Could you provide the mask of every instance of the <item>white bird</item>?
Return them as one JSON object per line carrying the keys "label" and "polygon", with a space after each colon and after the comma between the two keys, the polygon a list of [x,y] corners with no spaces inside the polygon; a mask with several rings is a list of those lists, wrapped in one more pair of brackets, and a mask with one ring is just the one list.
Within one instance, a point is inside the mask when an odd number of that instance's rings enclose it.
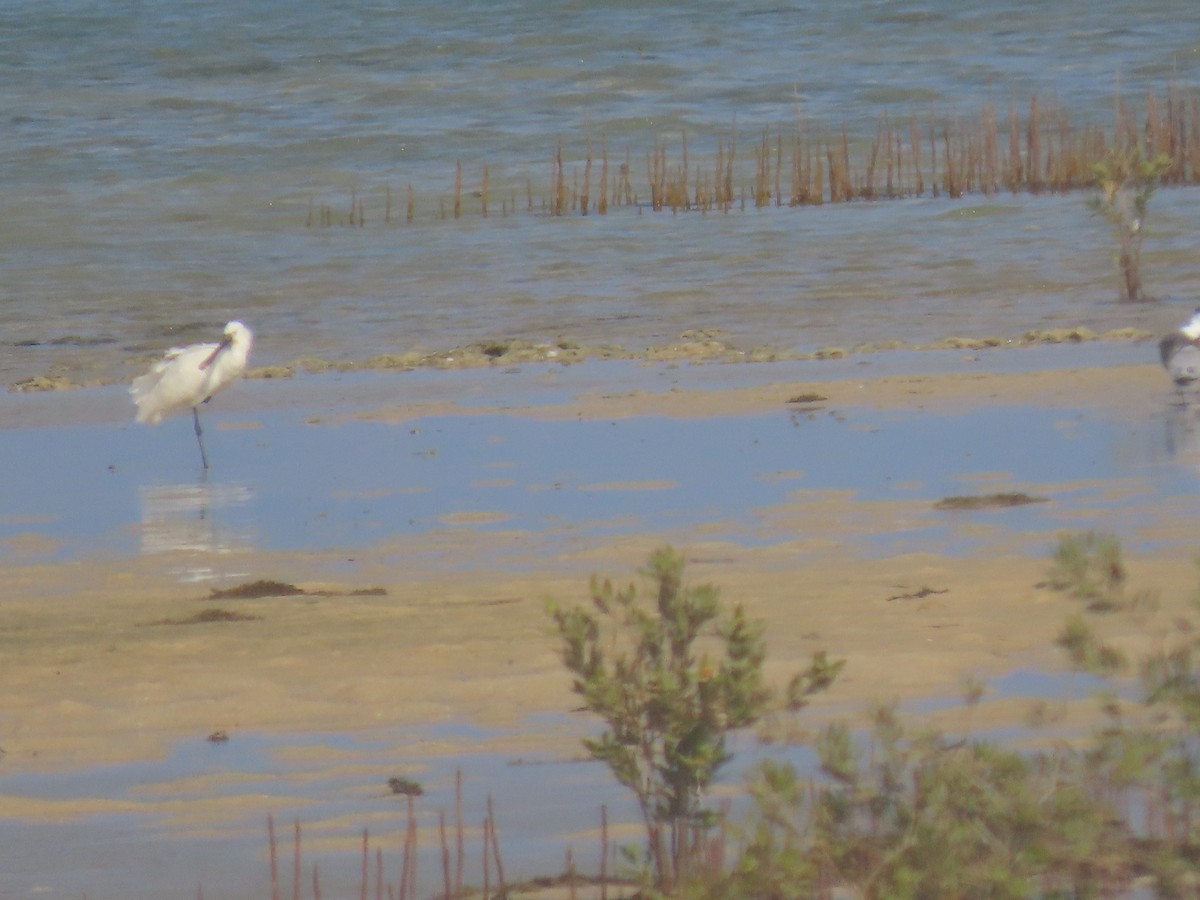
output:
{"label": "white bird", "polygon": [[1160,340],[1159,345],[1161,362],[1177,386],[1184,387],[1200,379],[1200,309],[1198,307],[1190,320]]}
{"label": "white bird", "polygon": [[203,469],[208,467],[197,408],[244,373],[253,341],[252,332],[239,321],[231,321],[225,326],[222,340],[218,343],[201,343],[182,348],[172,348],[144,374],[134,379],[129,390],[137,407],[136,422],[156,425],[166,416],[191,408]]}
{"label": "white bird", "polygon": [[1200,379],[1200,307],[1188,322],[1162,339],[1159,343],[1160,357],[1163,365],[1182,395],[1182,390]]}

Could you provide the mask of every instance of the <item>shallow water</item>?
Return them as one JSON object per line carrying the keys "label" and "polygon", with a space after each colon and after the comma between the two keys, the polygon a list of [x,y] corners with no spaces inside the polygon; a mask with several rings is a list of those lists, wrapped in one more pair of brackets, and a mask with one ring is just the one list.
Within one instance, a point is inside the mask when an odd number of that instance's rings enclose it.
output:
{"label": "shallow water", "polygon": [[[765,127],[836,135],[844,123],[857,152],[875,136],[877,115],[974,118],[985,101],[1026,109],[1032,96],[1068,108],[1074,124],[1110,125],[1116,86],[1134,102],[1174,81],[1186,90],[1200,72],[1200,57],[1188,3],[1073,0],[1035,7],[1012,0],[971,11],[950,0],[840,6],[806,0],[785,4],[571,3],[551,10],[529,0],[428,2],[391,6],[323,2],[157,3],[21,0],[0,11],[0,68],[7,90],[0,166],[7,192],[0,222],[0,381],[10,384],[54,369],[85,379],[126,380],[132,358],[210,336],[228,317],[242,317],[258,332],[257,364],[313,355],[338,360],[508,336],[619,343],[636,349],[673,340],[688,327],[721,328],[735,344],[802,349],[888,338],[927,340],[958,334],[1013,336],[1045,324],[1166,328],[1191,304],[1199,274],[1191,247],[1196,189],[1160,191],[1147,218],[1147,288],[1169,302],[1166,311],[1117,305],[1106,225],[1086,212],[1083,196],[933,198],[709,215],[653,214],[627,208],[605,216],[544,216],[556,142],[562,139],[569,182],[581,178],[587,138],[622,162],[628,150],[641,205],[647,200],[643,157],[661,139],[678,165],[686,133],[692,169],[713,168],[718,145],[737,131],[740,192],[753,181],[753,148]],[[305,227],[312,207],[346,221],[351,199],[362,202],[365,227]],[[464,218],[444,219],[458,161],[464,165]],[[493,198],[485,221],[476,196],[487,164]],[[418,198],[414,222],[404,225],[403,192],[411,183]],[[384,224],[386,190],[392,191],[392,224]]]}
{"label": "shallow water", "polygon": [[[108,811],[51,822],[0,823],[0,843],[18,849],[0,876],[6,896],[96,896],[98,887],[126,898],[162,897],[161,888],[146,890],[149,883],[176,885],[181,895],[198,883],[207,898],[238,898],[253,890],[269,891],[267,812],[273,814],[282,886],[290,890],[295,822],[300,822],[305,890],[314,864],[319,868],[324,895],[353,896],[359,887],[362,831],[369,830],[371,886],[376,876],[376,851],[383,851],[385,883],[398,884],[402,859],[405,800],[391,793],[385,781],[396,774],[418,782],[426,793],[415,802],[421,834],[418,873],[424,896],[441,886],[441,862],[437,842],[438,814],[445,815],[454,848],[455,779],[462,772],[467,883],[481,884],[480,827],[492,798],[506,874],[510,882],[557,872],[568,846],[581,872],[599,872],[601,806],[605,807],[614,845],[638,840],[638,808],[603,765],[587,760],[578,739],[599,729],[590,716],[534,715],[516,733],[454,723],[352,735],[235,733],[226,744],[195,739],[175,745],[165,758],[64,773],[0,776],[0,793],[66,803],[89,797],[108,804]],[[804,773],[815,772],[816,758],[809,746],[759,743],[744,733],[732,741],[735,759],[722,774],[713,793],[730,798],[735,819],[748,809],[748,799],[737,790],[762,758],[790,762]],[[1079,700],[1096,694],[1103,682],[1091,676],[1021,669],[987,682],[987,700]],[[1009,741],[1046,736],[1047,732],[1007,724],[973,731],[974,737]],[[938,697],[901,704],[900,711],[921,714],[962,706],[962,698]],[[515,755],[503,745],[514,734],[528,747],[531,735],[544,734],[542,751]]]}
{"label": "shallow water", "polygon": [[[641,173],[644,153],[662,138],[676,160],[686,132],[695,165],[708,165],[736,124],[742,163],[765,126],[790,129],[798,114],[819,134],[846,127],[857,149],[874,135],[876,115],[975,114],[983,101],[1024,106],[1033,95],[1068,106],[1074,123],[1108,124],[1115,82],[1131,97],[1200,75],[1193,5],[1174,0],[991,4],[975,10],[954,2],[838,4],[492,3],[458,0],[389,5],[273,0],[163,3],[19,0],[0,9],[0,65],[6,97],[0,159],[6,194],[0,209],[0,383],[53,371],[122,383],[165,346],[206,338],[233,315],[257,329],[256,364],[452,347],[498,335],[644,346],[674,341],[685,328],[720,328],[734,345],[812,349],[894,338],[913,344],[956,334],[1010,336],[1052,325],[1167,329],[1192,308],[1200,271],[1193,249],[1196,188],[1163,190],[1151,201],[1146,285],[1164,304],[1117,305],[1109,234],[1078,196],[944,198],[680,216],[627,208],[603,217],[552,219],[542,213],[556,140],[562,137],[569,178],[580,174],[587,136]],[[784,535],[811,491],[852,490],[863,503],[897,501],[919,507],[917,515],[843,523],[847,538],[878,554],[932,546],[970,553],[995,541],[1033,541],[1064,524],[1112,522],[1129,548],[1164,541],[1188,548],[1193,526],[1167,536],[1146,527],[1163,508],[1190,524],[1200,465],[1200,425],[1170,409],[1106,411],[985,410],[954,417],[825,412],[737,417],[723,427],[650,418],[612,423],[546,422],[519,415],[308,425],[297,384],[238,386],[207,415],[213,472],[201,479],[187,421],[135,429],[122,388],[0,398],[0,453],[6,482],[0,514],[0,561],[196,556],[173,573],[181,579],[236,579],[222,549],[302,549],[368,545],[389,534],[520,531],[554,547],[638,527],[681,542],[698,533],[749,543]],[[281,776],[306,775],[273,751],[324,738],[247,736],[227,746],[181,745],[167,762],[2,785],[42,796],[116,796],[117,810],[63,825],[0,822],[6,895],[194,894],[197,879],[211,898],[266,886],[262,806],[221,819],[222,838],[178,841],[132,785],[169,784],[184,774],[250,772],[247,788],[269,796]],[[497,814],[539,872],[558,863],[542,854],[546,810],[521,793],[550,769],[594,827],[595,766],[507,766],[505,756],[466,755],[469,803],[501,789]],[[326,377],[359,402],[392,394],[504,403],[510,384],[488,372]],[[364,795],[354,774],[318,772],[296,813],[346,817],[334,831],[347,839],[392,798]],[[524,396],[552,403],[588,383],[644,388],[645,371],[586,365],[565,370]],[[962,515],[929,509],[944,494],[1016,488],[1052,498],[1033,507]],[[357,761],[423,757],[418,743],[351,735],[335,739]],[[311,210],[326,206],[343,221],[352,196],[363,203],[364,228],[305,226]],[[466,215],[443,219],[457,160],[464,164]],[[885,371],[896,355],[829,363],[824,372]],[[1153,357],[1153,348],[1081,347],[1095,361]],[[486,221],[474,196],[486,163],[495,195]],[[745,374],[711,366],[690,376],[727,384]],[[401,222],[404,188],[417,192],[416,222]],[[1018,351],[999,365],[1043,365],[1038,351]],[[358,882],[353,851],[340,858],[348,894]],[[445,800],[449,774],[428,775]],[[935,354],[920,366],[957,365]],[[394,221],[382,222],[389,187]]]}
{"label": "shallow water", "polygon": [[[608,536],[647,533],[684,545],[706,539],[760,546],[794,537],[806,509],[828,492],[843,492],[855,501],[838,531],[844,544],[873,555],[924,549],[955,553],[985,552],[990,541],[1023,536],[1022,550],[1037,553],[1052,532],[1078,521],[1114,519],[1131,549],[1146,546],[1143,534],[1163,509],[1175,509],[1198,492],[1196,414],[1165,402],[1159,410],[1047,409],[1031,405],[984,406],[952,414],[824,406],[709,419],[645,416],[605,420],[547,419],[529,414],[530,394],[509,394],[525,411],[428,416],[397,423],[356,419],[352,408],[313,418],[311,410],[277,409],[275,384],[240,385],[259,407],[256,413],[205,412],[212,470],[201,472],[192,429],[184,417],[151,429],[126,422],[0,430],[11,482],[0,521],[0,555],[21,562],[190,552],[197,562],[179,576],[202,579],[238,576],[219,567],[230,550],[323,550],[372,546],[390,538],[456,532],[511,534],[515,539],[473,559],[472,566],[518,566],[534,546],[545,558]],[[946,496],[1021,490],[1049,502],[975,513],[937,511],[932,504]],[[394,375],[350,379],[356,385],[392,383]],[[94,391],[113,406],[122,400],[118,388]],[[640,370],[641,384],[651,383],[669,370]],[[563,397],[562,387],[534,394],[546,401]],[[872,504],[907,503],[894,513]],[[608,364],[613,373],[630,370],[625,364]]]}

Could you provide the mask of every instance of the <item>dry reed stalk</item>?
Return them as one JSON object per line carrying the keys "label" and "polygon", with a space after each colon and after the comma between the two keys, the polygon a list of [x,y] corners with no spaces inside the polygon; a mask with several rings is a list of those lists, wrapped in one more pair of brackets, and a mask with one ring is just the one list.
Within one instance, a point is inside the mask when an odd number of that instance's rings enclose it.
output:
{"label": "dry reed stalk", "polygon": [[1175,183],[1187,183],[1187,109],[1182,97],[1177,83],[1171,82],[1168,87],[1167,105],[1170,128],[1172,169],[1167,173],[1166,178]]}
{"label": "dry reed stalk", "polygon": [[1142,825],[1142,833],[1152,842],[1160,839],[1159,827],[1161,812],[1158,806],[1158,797],[1156,792],[1152,790],[1142,790],[1142,802],[1144,817]]}
{"label": "dry reed stalk", "polygon": [[849,151],[849,143],[847,127],[843,124],[839,147],[840,155],[839,164],[842,180],[842,185],[839,192],[844,199],[850,199],[853,194],[853,188],[851,175]]}
{"label": "dry reed stalk", "polygon": [[896,177],[902,166],[901,149],[898,135],[894,134],[890,118],[885,115],[886,123],[884,138],[886,149],[885,192],[884,196],[889,199],[896,198]]}
{"label": "dry reed stalk", "polygon": [[958,183],[957,161],[951,147],[949,127],[943,125],[943,134],[945,167],[945,177],[944,188],[948,196],[955,198],[961,196],[961,190]]}
{"label": "dry reed stalk", "polygon": [[710,867],[713,872],[723,872],[725,868],[728,842],[728,836],[727,825],[732,807],[730,799],[724,799],[721,804],[719,832],[710,850]]}
{"label": "dry reed stalk", "polygon": [[454,886],[454,896],[459,899],[462,895],[465,857],[465,841],[462,796],[462,774],[461,769],[456,769],[455,798],[456,858],[456,868]]}
{"label": "dry reed stalk", "polygon": [[681,143],[682,161],[680,166],[676,168],[670,179],[668,190],[669,205],[673,211],[683,210],[688,212],[693,206],[693,201],[689,189],[689,180],[690,172],[686,131],[682,136]]}
{"label": "dry reed stalk", "polygon": [[408,183],[406,193],[406,221],[411,224],[414,220],[415,214],[415,194],[411,183]]}
{"label": "dry reed stalk", "polygon": [[568,845],[566,852],[565,865],[565,872],[568,884],[568,892],[569,900],[576,900],[576,874],[572,848]]}
{"label": "dry reed stalk", "polygon": [[782,206],[782,197],[781,176],[783,151],[782,140],[782,135],[778,134],[776,138],[776,151],[775,158],[776,162],[774,187],[775,191],[775,202],[777,207]]}
{"label": "dry reed stalk", "polygon": [[833,153],[832,146],[827,143],[825,153],[829,171],[829,196],[830,202],[835,203],[841,199],[838,195],[838,191],[839,179],[837,175],[837,168]]}
{"label": "dry reed stalk", "polygon": [[609,849],[607,811],[606,805],[601,805],[601,847],[599,880],[600,884],[600,900],[607,900],[607,864]]}
{"label": "dry reed stalk", "polygon": [[620,167],[620,174],[623,185],[624,201],[624,205],[629,206],[634,202],[633,197],[632,185],[630,180],[630,176],[632,171],[632,150],[627,146],[625,161]]}
{"label": "dry reed stalk", "polygon": [[383,874],[384,868],[382,848],[377,848],[376,853],[376,879],[375,900],[383,900]]}
{"label": "dry reed stalk", "polygon": [[814,154],[812,141],[805,139],[802,153],[802,174],[801,183],[802,191],[801,198],[804,203],[819,205],[823,203],[823,178],[819,153]]}
{"label": "dry reed stalk", "polygon": [[453,896],[452,889],[450,863],[450,853],[447,839],[444,813],[439,812],[439,833],[443,876],[444,900],[450,900]]}
{"label": "dry reed stalk", "polygon": [[800,206],[802,190],[801,186],[802,176],[802,170],[800,156],[800,141],[798,131],[791,145],[789,207]]}
{"label": "dry reed stalk", "polygon": [[882,138],[882,115],[877,119],[876,136],[872,141],[865,172],[865,177],[860,192],[860,196],[866,199],[873,199],[875,195],[874,184],[875,174]]}
{"label": "dry reed stalk", "polygon": [[314,900],[321,900],[321,892],[319,878],[319,866],[314,862],[312,876],[312,887]]}
{"label": "dry reed stalk", "polygon": [[454,185],[453,206],[453,217],[457,220],[461,214],[462,188],[463,183],[462,166],[461,161],[456,161],[455,181]]}
{"label": "dry reed stalk", "polygon": [[985,195],[991,195],[999,192],[999,144],[997,119],[994,105],[990,101],[984,105],[983,115],[983,169],[981,187]]}
{"label": "dry reed stalk", "polygon": [[653,181],[651,188],[651,207],[657,211],[661,211],[667,208],[666,195],[666,157],[667,153],[665,143],[659,144],[656,138],[652,159]]}
{"label": "dry reed stalk", "polygon": [[567,200],[565,178],[565,172],[562,153],[562,140],[560,136],[557,143],[554,165],[554,182],[551,205],[553,215],[560,216],[565,214]]}
{"label": "dry reed stalk", "polygon": [[411,888],[414,900],[416,896],[416,855],[417,835],[412,794],[406,796],[406,816],[405,837],[403,846],[401,872],[399,887],[399,900],[407,900]]}
{"label": "dry reed stalk", "polygon": [[1006,185],[1014,195],[1023,183],[1024,169],[1020,146],[1020,126],[1015,104],[1010,101],[1009,112],[1008,137],[1009,141],[1008,152],[1008,163],[1006,167]]}
{"label": "dry reed stalk", "polygon": [[682,160],[680,169],[676,173],[671,188],[671,206],[673,210],[678,209],[688,210],[691,206],[691,199],[688,192],[689,170],[689,150],[687,134],[685,130],[681,136],[681,148]]}
{"label": "dry reed stalk", "polygon": [[1189,182],[1200,178],[1200,100],[1193,97],[1189,104],[1191,124],[1187,132],[1186,148],[1186,154],[1188,162]]}
{"label": "dry reed stalk", "polygon": [[601,153],[601,163],[600,188],[597,211],[601,215],[606,215],[608,207],[609,174],[607,145],[603,145]]}
{"label": "dry reed stalk", "polygon": [[726,197],[724,186],[724,164],[725,149],[723,139],[719,139],[716,160],[716,173],[714,187],[714,201],[716,206],[723,210],[727,210]]}
{"label": "dry reed stalk", "polygon": [[490,824],[490,832],[497,874],[498,889],[502,897],[507,893],[503,868],[498,841],[498,831],[494,814],[492,798],[490,793],[487,798],[487,817]]}
{"label": "dry reed stalk", "polygon": [[482,827],[483,841],[482,865],[483,881],[482,896],[483,900],[487,900],[490,896],[490,865],[489,852],[490,830],[490,822],[485,814]]}
{"label": "dry reed stalk", "polygon": [[1118,92],[1114,98],[1113,149],[1120,153],[1125,153],[1138,144],[1137,127],[1132,117],[1128,112],[1123,100]]}
{"label": "dry reed stalk", "polygon": [[1063,183],[1068,164],[1061,134],[1053,126],[1053,122],[1048,122],[1046,138],[1046,183],[1051,192],[1060,192],[1064,190]]}
{"label": "dry reed stalk", "polygon": [[656,212],[660,209],[658,193],[658,181],[656,167],[658,156],[657,138],[656,138],[654,150],[647,158],[647,175],[651,198],[651,206]]}
{"label": "dry reed stalk", "polygon": [[651,206],[654,211],[662,211],[665,207],[666,180],[665,167],[666,154],[665,141],[661,143],[656,137],[653,149],[647,161],[647,171],[650,184],[651,200]]}
{"label": "dry reed stalk", "polygon": [[300,881],[301,883],[301,829],[299,819],[295,819],[294,824],[293,869],[293,900],[300,900],[301,894]]}
{"label": "dry reed stalk", "polygon": [[814,156],[812,182],[812,188],[810,194],[811,202],[816,205],[822,205],[824,201],[824,170],[821,156],[818,148],[818,152]]}
{"label": "dry reed stalk", "polygon": [[1037,96],[1031,98],[1029,115],[1027,125],[1026,176],[1027,189],[1032,193],[1040,193],[1042,185],[1041,152],[1041,126]]}
{"label": "dry reed stalk", "polygon": [[960,140],[960,149],[962,161],[961,170],[964,174],[961,187],[960,194],[981,189],[983,179],[981,141],[978,131],[965,134]]}
{"label": "dry reed stalk", "polygon": [[368,830],[364,828],[362,836],[362,844],[360,890],[360,900],[367,900],[368,896],[369,872],[369,841]]}
{"label": "dry reed stalk", "polygon": [[584,216],[588,215],[590,204],[591,182],[593,161],[592,154],[592,146],[589,138],[586,144],[586,148],[585,163],[582,186],[579,192],[579,208],[580,214]]}
{"label": "dry reed stalk", "polygon": [[764,127],[761,139],[756,152],[756,169],[754,183],[754,203],[757,209],[769,205],[770,195],[770,143],[769,128]]}
{"label": "dry reed stalk", "polygon": [[267,824],[268,828],[269,848],[269,862],[272,900],[280,900],[277,859],[277,852],[273,816],[268,814]]}
{"label": "dry reed stalk", "polygon": [[931,114],[929,125],[929,139],[931,154],[931,173],[930,177],[931,191],[932,196],[936,198],[940,195],[937,176],[937,164],[938,160],[937,147],[936,126]]}
{"label": "dry reed stalk", "polygon": [[730,133],[730,151],[725,159],[725,208],[726,212],[732,208],[733,204],[733,159],[737,157],[738,145],[738,133],[737,120],[734,120]]}
{"label": "dry reed stalk", "polygon": [[1146,101],[1146,109],[1144,129],[1144,137],[1147,157],[1151,158],[1165,151],[1168,143],[1165,136],[1166,128],[1163,118],[1159,111],[1157,100],[1153,93],[1149,91]]}
{"label": "dry reed stalk", "polygon": [[1058,111],[1058,134],[1059,150],[1057,158],[1058,166],[1056,181],[1057,190],[1065,192],[1079,186],[1081,182],[1081,171],[1083,164],[1076,146],[1069,120],[1069,113],[1064,107]]}
{"label": "dry reed stalk", "polygon": [[[680,162],[672,162],[667,140],[657,135],[645,160],[651,210],[730,210],[740,196],[743,211],[750,200],[756,207],[811,204],[924,195],[961,197],[969,193],[1068,191],[1089,187],[1094,183],[1093,166],[1112,150],[1165,156],[1173,162],[1163,184],[1185,184],[1200,181],[1200,100],[1172,83],[1161,93],[1147,92],[1141,112],[1117,95],[1111,129],[1093,125],[1073,126],[1068,109],[1032,96],[1024,119],[1010,99],[1004,135],[1000,132],[998,109],[990,100],[982,104],[977,118],[939,117],[933,108],[922,118],[910,113],[907,128],[885,111],[877,116],[874,138],[857,146],[852,160],[847,124],[828,138],[807,139],[798,121],[791,136],[763,127],[753,155],[752,179],[735,189],[737,126],[718,137],[713,171],[695,153],[691,136],[682,134]],[[607,148],[602,149],[598,180],[595,145],[585,129],[586,155],[580,167],[572,169],[572,191],[568,194],[563,139],[557,140],[549,201],[542,199],[541,208],[561,217],[577,207],[582,215],[606,214],[611,205],[634,205],[641,213],[631,176],[631,148],[626,148],[626,162],[609,173]],[[334,225],[332,209],[310,197],[305,218],[306,228]],[[457,162],[452,212],[447,198],[438,201],[442,218],[462,216],[462,162]],[[351,191],[348,217],[337,216],[338,224],[365,227],[365,196]],[[482,166],[481,214],[490,216],[490,168]],[[394,215],[391,185],[385,185],[383,221],[390,224]],[[413,187],[409,183],[406,219],[415,219]],[[534,211],[532,185],[526,182],[527,210]],[[922,135],[928,126],[929,156],[923,159]]]}

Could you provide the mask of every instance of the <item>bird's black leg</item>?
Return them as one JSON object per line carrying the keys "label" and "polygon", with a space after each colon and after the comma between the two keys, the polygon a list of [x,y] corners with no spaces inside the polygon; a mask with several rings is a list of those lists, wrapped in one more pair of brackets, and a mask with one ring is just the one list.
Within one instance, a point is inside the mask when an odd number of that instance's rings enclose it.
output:
{"label": "bird's black leg", "polygon": [[202,438],[202,430],[199,420],[197,408],[193,406],[194,428],[200,451],[202,463],[202,467],[205,471],[209,468]]}

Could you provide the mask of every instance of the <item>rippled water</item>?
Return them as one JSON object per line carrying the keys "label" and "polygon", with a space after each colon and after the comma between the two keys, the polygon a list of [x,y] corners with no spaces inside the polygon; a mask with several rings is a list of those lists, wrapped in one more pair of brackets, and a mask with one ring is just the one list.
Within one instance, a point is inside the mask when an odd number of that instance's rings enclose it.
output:
{"label": "rippled water", "polygon": [[[1032,95],[1069,109],[1074,123],[1108,124],[1115,88],[1135,99],[1174,80],[1190,92],[1200,77],[1200,33],[1191,1],[1161,0],[830,2],[564,2],[433,0],[395,4],[320,0],[13,0],[0,6],[0,178],[0,383],[60,368],[78,377],[127,380],[135,357],[198,338],[235,314],[257,329],[256,364],[316,355],[340,360],[510,336],[645,345],[669,342],[687,327],[721,328],[735,344],[804,349],[896,337],[912,343],[961,333],[1011,335],[1051,325],[1166,327],[1195,303],[1200,267],[1194,248],[1196,189],[1165,189],[1151,201],[1146,288],[1167,302],[1138,308],[1116,304],[1108,233],[1077,196],[931,198],[700,215],[622,208],[604,216],[552,218],[543,213],[559,139],[569,180],[581,177],[588,137],[644,183],[644,155],[661,139],[677,161],[685,132],[695,164],[711,165],[719,143],[736,134],[744,167],[764,127],[847,133],[856,145],[873,137],[877,115],[975,115],[983,102],[1027,104]],[[593,539],[626,515],[656,531],[718,520],[734,540],[771,535],[773,509],[804,488],[862,490],[864,499],[928,499],[978,485],[977,473],[1055,495],[1052,503],[988,516],[999,532],[1041,531],[1078,518],[1105,519],[1117,505],[1104,483],[1131,484],[1143,510],[1169,497],[1185,523],[1195,491],[1198,423],[1149,412],[1132,422],[1095,412],[1067,422],[1041,411],[978,413],[951,423],[931,417],[793,420],[784,413],[738,422],[761,438],[753,447],[733,429],[704,434],[715,457],[657,475],[644,467],[667,446],[692,459],[698,432],[651,419],[617,425],[428,419],[410,428],[363,423],[347,426],[354,465],[327,484],[331,432],[272,414],[270,386],[254,384],[223,420],[266,428],[212,429],[213,477],[196,480],[191,429],[182,419],[151,432],[113,425],[116,415],[84,409],[87,426],[63,426],[65,409],[128,407],[118,388],[34,400],[4,437],[5,503],[0,513],[0,560],[23,561],[196,550],[211,563],[225,547],[308,548],[376,541],[383,533],[514,528]],[[5,825],[35,845],[12,891],[63,896],[139,881],[121,896],[161,895],[164,882],[192,893],[197,871],[229,866],[228,845],[150,841],[131,861],[122,854],[146,835],[143,820],[115,814],[62,825]],[[954,525],[930,509],[913,529],[884,535],[888,550],[947,544]],[[362,808],[359,780],[338,775],[319,788],[356,830]],[[187,772],[226,769],[225,749],[203,744],[171,757]],[[101,793],[87,774],[26,784],[37,795]],[[496,791],[539,768],[494,774],[494,758],[469,775]],[[607,427],[613,450],[601,470],[576,449]],[[483,374],[451,373],[436,387],[413,376],[397,392],[446,390]],[[464,216],[449,218],[456,162],[464,166]],[[243,853],[262,853],[258,821],[235,832]],[[120,778],[170,784],[175,771],[139,769]],[[715,513],[707,492],[715,473],[731,483]],[[234,897],[263,862],[239,858]],[[492,196],[486,220],[476,196],[486,164]],[[889,441],[890,473],[865,465]],[[352,198],[361,204],[363,227],[344,226]],[[1123,508],[1132,544],[1144,518]],[[407,185],[415,194],[414,222],[404,222]],[[501,816],[525,811],[518,798],[499,804]],[[306,224],[327,208],[334,225]],[[250,770],[275,770],[252,753]],[[1003,439],[1020,431],[1024,451]]]}
{"label": "rippled water", "polygon": [[[816,362],[654,368],[613,361],[543,371],[359,374],[321,380],[341,400],[314,419],[312,408],[290,406],[318,379],[247,381],[210,421],[206,441],[213,469],[202,473],[191,423],[179,416],[152,430],[123,420],[128,401],[121,386],[90,390],[96,423],[0,429],[9,487],[0,514],[0,561],[22,562],[144,555],[162,560],[181,580],[229,580],[246,576],[243,550],[319,551],[459,534],[479,536],[469,561],[456,557],[451,566],[524,567],[533,549],[541,562],[614,535],[649,534],[685,544],[700,537],[753,547],[797,539],[829,491],[855,500],[817,531],[869,555],[925,550],[971,554],[1017,536],[1029,553],[1045,553],[1055,530],[1093,520],[1118,529],[1128,548],[1190,544],[1190,527],[1167,535],[1153,527],[1157,517],[1179,515],[1191,522],[1190,501],[1200,489],[1200,411],[1171,405],[1165,384],[1162,407],[1141,409],[1060,409],[1010,403],[951,413],[817,406],[710,419],[649,416],[597,420],[549,419],[503,408],[513,397],[544,404],[598,379],[614,390],[630,383],[644,389],[701,388],[715,378],[800,376],[823,370],[872,372],[874,367],[848,361],[839,366]],[[499,404],[492,414],[429,415],[397,422],[359,420],[354,397],[418,395],[438,380],[449,396]],[[1022,490],[1049,502],[973,515],[941,512],[932,505],[944,496]],[[1078,364],[1109,348],[1102,344],[1059,355]],[[27,396],[10,394],[0,413],[17,420]],[[1018,359],[1034,351],[995,351],[992,360]],[[959,371],[981,365],[957,356]],[[901,504],[877,513],[874,503]]]}
{"label": "rippled water", "polygon": [[[102,872],[104,889],[125,898],[161,897],[146,884],[151,871],[159,884],[187,885],[201,872],[205,897],[239,899],[259,885],[268,890],[266,811],[240,802],[250,795],[272,810],[283,886],[287,896],[294,850],[294,823],[300,823],[304,879],[318,865],[324,895],[354,897],[361,884],[359,842],[366,827],[372,853],[383,853],[385,884],[400,881],[405,803],[387,790],[386,778],[399,772],[421,784],[426,793],[415,805],[422,834],[432,834],[440,814],[453,830],[457,774],[462,776],[462,815],[467,826],[466,881],[480,885],[478,824],[492,804],[509,881],[543,876],[555,869],[569,846],[579,872],[600,871],[599,821],[603,805],[610,825],[637,823],[639,814],[632,796],[613,782],[607,768],[579,753],[577,740],[596,726],[587,715],[532,716],[515,735],[528,744],[531,732],[541,737],[542,749],[517,756],[502,747],[515,733],[455,723],[351,735],[237,733],[226,744],[193,739],[175,744],[163,759],[102,766],[76,773],[0,775],[0,788],[12,795],[67,801],[83,796],[129,807],[127,812],[58,822],[0,823],[0,840],[19,851],[0,879],[13,896],[95,894]],[[1110,686],[1091,676],[1020,669],[987,682],[990,699],[1080,700]],[[745,733],[732,737],[733,761],[716,782],[723,788],[737,788],[763,758],[793,763],[803,773],[816,771],[816,754],[806,745],[761,744]],[[440,851],[426,839],[418,849],[418,876],[426,897],[441,883]],[[939,697],[902,705],[902,710],[925,713],[962,706],[961,697]],[[1008,725],[974,732],[976,738],[1028,739],[1031,729]],[[736,819],[751,807],[747,796],[725,793]],[[611,839],[626,844],[639,826],[629,824]],[[206,819],[215,811],[222,819],[216,829]]]}
{"label": "rippled water", "polygon": [[[737,130],[744,164],[763,127],[790,129],[798,116],[817,133],[847,128],[854,142],[873,136],[877,115],[976,115],[982,102],[1027,104],[1034,95],[1069,109],[1074,122],[1109,123],[1115,88],[1135,99],[1174,80],[1188,90],[1200,72],[1200,38],[1189,3],[1072,0],[1036,6],[1011,0],[971,9],[949,0],[903,3],[638,3],[426,2],[401,4],[260,0],[248,3],[25,1],[0,8],[0,70],[6,84],[0,166],[6,188],[0,211],[0,380],[11,383],[57,366],[86,378],[125,379],[133,356],[202,336],[234,314],[257,327],[259,364],[314,354],[343,360],[506,335],[616,342],[635,348],[672,340],[687,327],[722,327],[733,342],[805,349],[889,337],[918,341],[964,332],[1009,335],[1046,324],[1159,327],[1178,313],[1116,305],[1105,227],[1086,213],[1081,196],[941,199],[679,216],[623,209],[602,217],[554,219],[543,214],[556,142],[562,139],[568,179],[580,177],[587,137],[622,161],[628,151],[645,200],[644,156],[661,138],[677,161],[683,134],[698,166]],[[1190,305],[1200,273],[1192,248],[1196,191],[1166,190],[1153,201],[1147,287],[1167,300]],[[362,203],[365,227],[305,227],[311,208],[345,220],[352,198]],[[440,218],[452,194],[455,162],[464,165],[464,218]],[[484,221],[475,196],[488,165],[492,215]],[[413,185],[416,221],[403,223],[404,190]],[[383,223],[389,188],[393,222]]]}

